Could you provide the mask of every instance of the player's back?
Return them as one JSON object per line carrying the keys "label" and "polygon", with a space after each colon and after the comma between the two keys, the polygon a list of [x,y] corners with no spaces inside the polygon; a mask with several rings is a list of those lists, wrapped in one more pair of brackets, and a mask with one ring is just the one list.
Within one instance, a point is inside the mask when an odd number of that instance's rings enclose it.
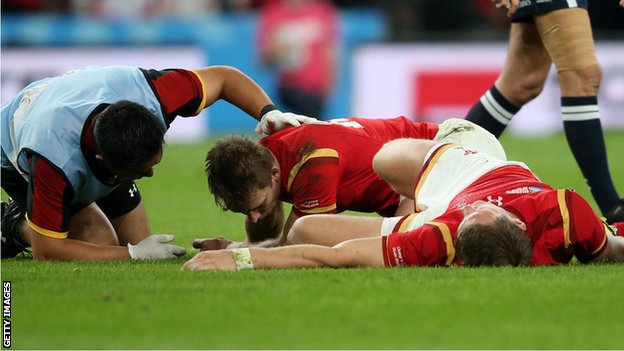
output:
{"label": "player's back", "polygon": [[593,210],[589,203],[574,191],[561,189],[550,189],[517,198],[503,207],[518,216],[527,226],[526,232],[534,245],[532,265],[558,264],[567,263],[575,256],[582,262],[589,262],[601,253],[604,248],[605,240],[605,225]]}
{"label": "player's back", "polygon": [[[433,139],[438,129],[436,124],[426,123],[415,123],[404,117],[388,119],[375,119],[357,118],[339,119],[317,124],[306,124],[299,127],[283,130],[259,141],[271,150],[280,163],[282,175],[282,183],[284,191],[283,200],[296,203],[295,188],[298,176],[313,168],[326,170],[324,174],[307,175],[307,181],[302,186],[307,187],[307,193],[311,196],[309,188],[314,187],[313,183],[324,184],[316,181],[319,176],[332,176],[337,178],[335,186],[336,211],[352,210],[365,212],[380,211],[388,215],[392,215],[391,211],[384,211],[390,207],[396,207],[398,196],[390,187],[375,174],[372,168],[372,159],[377,152],[386,142],[398,138],[412,138]],[[329,170],[331,164],[335,164],[335,168]]]}

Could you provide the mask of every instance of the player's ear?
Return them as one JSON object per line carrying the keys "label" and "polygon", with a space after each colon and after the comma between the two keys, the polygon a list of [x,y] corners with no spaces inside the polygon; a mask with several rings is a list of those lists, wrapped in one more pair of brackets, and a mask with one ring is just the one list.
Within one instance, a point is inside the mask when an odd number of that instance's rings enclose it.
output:
{"label": "player's ear", "polygon": [[512,220],[516,226],[517,226],[524,231],[526,231],[527,227],[525,223],[521,220],[518,218],[513,218]]}
{"label": "player's ear", "polygon": [[280,176],[280,171],[279,167],[275,167],[274,165],[271,170],[271,176],[274,180],[275,179],[279,180]]}

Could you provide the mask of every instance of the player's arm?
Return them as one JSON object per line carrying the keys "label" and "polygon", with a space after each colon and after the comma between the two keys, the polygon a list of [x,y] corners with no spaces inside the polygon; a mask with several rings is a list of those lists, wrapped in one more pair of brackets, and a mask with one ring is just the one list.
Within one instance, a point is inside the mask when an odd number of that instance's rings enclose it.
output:
{"label": "player's arm", "polygon": [[234,271],[244,269],[257,269],[276,268],[280,269],[291,268],[340,267],[383,267],[384,263],[382,251],[382,238],[366,238],[346,241],[333,247],[329,247],[314,245],[297,245],[272,248],[257,248],[211,251],[202,251],[184,264],[183,269],[188,270]]}
{"label": "player's arm", "polygon": [[177,69],[159,71],[141,69],[160,102],[169,124],[178,116],[195,116],[218,100],[222,99],[238,107],[254,118],[260,121],[255,129],[260,133],[268,134],[291,126],[297,126],[303,123],[316,122],[316,119],[291,113],[283,113],[276,108],[262,88],[249,77],[237,69],[229,66],[211,66],[192,71]]}
{"label": "player's arm", "polygon": [[222,99],[238,107],[254,118],[260,121],[262,109],[266,106],[273,104],[271,100],[261,87],[248,76],[236,68],[228,66],[212,66],[193,71],[200,77],[203,86],[205,103],[203,107],[209,106],[218,100]]}
{"label": "player's arm", "polygon": [[[249,241],[245,242],[234,242],[223,237],[219,237],[207,239],[198,239],[194,241],[193,246],[203,251],[208,250],[216,250],[238,248],[248,248],[252,247],[267,248],[282,246],[286,243],[286,229],[282,235],[278,237],[272,237],[268,239],[253,242]],[[246,218],[245,224],[247,230],[256,230],[256,237],[260,237],[262,235],[257,225],[259,223],[253,223]],[[285,228],[287,227],[290,228],[298,216],[292,212],[286,222]],[[267,233],[273,233],[272,229],[268,229]],[[283,207],[281,201],[279,207]],[[249,231],[248,233],[248,239],[249,237]]]}
{"label": "player's arm", "polygon": [[245,227],[247,238],[246,242],[235,242],[223,237],[196,239],[193,243],[193,247],[205,251],[210,251],[237,248],[262,247],[264,248],[280,246],[284,244],[286,239],[284,235],[279,235],[284,219],[283,203],[279,202],[274,211],[261,220],[259,220],[255,223],[250,220],[248,216],[245,216]]}
{"label": "player's arm", "polygon": [[172,235],[153,235],[134,245],[123,246],[103,245],[99,245],[79,240],[51,238],[40,234],[27,226],[24,230],[24,234],[29,237],[32,248],[33,258],[36,260],[106,260],[127,259],[131,258],[140,260],[149,259],[165,259],[179,257],[186,254],[186,249],[177,246],[166,244],[176,238]]}
{"label": "player's arm", "polygon": [[218,100],[222,99],[238,107],[259,121],[255,130],[259,133],[264,134],[269,134],[291,126],[298,126],[302,123],[312,123],[317,121],[315,118],[279,111],[273,104],[271,100],[261,87],[249,77],[238,69],[228,66],[213,66],[200,69],[195,71],[202,81],[204,93],[204,102],[202,108],[209,106]]}
{"label": "player's arm", "polygon": [[[68,208],[73,191],[62,171],[36,155],[32,155],[29,164],[30,169],[28,181],[32,194],[27,211],[26,219],[21,225],[19,229],[22,238],[32,245],[34,259],[39,260],[93,260],[135,258],[171,258],[185,253],[185,249],[164,244],[174,239],[172,235],[151,236],[131,246],[106,245],[117,241],[117,237],[111,225],[94,203],[77,213],[72,214]],[[126,220],[136,224],[131,217],[138,216],[145,222],[142,211],[132,211],[128,214],[117,217],[117,225]]]}
{"label": "player's arm", "polygon": [[127,247],[117,246],[105,246],[92,244],[87,242],[69,239],[59,239],[47,237],[36,232],[31,228],[25,225],[23,233],[29,237],[31,242],[33,257],[36,260],[100,260],[129,259],[130,257]]}
{"label": "player's arm", "polygon": [[314,215],[309,215],[299,218],[288,233],[286,245],[305,244],[313,244],[326,246],[330,247],[351,239],[374,237],[380,237],[381,233],[381,226],[384,218],[375,216],[361,216],[330,214],[318,214]]}

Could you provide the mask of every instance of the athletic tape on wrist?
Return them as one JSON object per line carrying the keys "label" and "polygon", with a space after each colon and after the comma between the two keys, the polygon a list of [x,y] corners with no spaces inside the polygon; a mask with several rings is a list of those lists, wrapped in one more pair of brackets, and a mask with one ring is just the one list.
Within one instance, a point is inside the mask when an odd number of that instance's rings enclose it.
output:
{"label": "athletic tape on wrist", "polygon": [[231,250],[236,265],[237,271],[248,269],[253,269],[254,267],[251,256],[250,249],[248,248],[238,248]]}

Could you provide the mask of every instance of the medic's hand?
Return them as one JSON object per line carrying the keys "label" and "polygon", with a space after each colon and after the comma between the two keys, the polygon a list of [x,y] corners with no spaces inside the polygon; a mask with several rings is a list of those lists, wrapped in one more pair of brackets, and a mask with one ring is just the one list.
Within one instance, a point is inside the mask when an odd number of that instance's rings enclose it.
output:
{"label": "medic's hand", "polygon": [[175,235],[168,234],[170,235],[152,235],[146,238],[135,245],[128,244],[128,250],[132,259],[142,260],[157,259],[167,259],[179,257],[186,254],[186,249],[178,246],[167,244],[175,239]]}
{"label": "medic's hand", "polygon": [[278,110],[273,110],[266,113],[262,116],[260,121],[257,125],[255,131],[259,134],[264,134],[268,135],[291,126],[299,126],[302,124],[320,122],[315,118],[309,117],[288,112],[282,112]]}

